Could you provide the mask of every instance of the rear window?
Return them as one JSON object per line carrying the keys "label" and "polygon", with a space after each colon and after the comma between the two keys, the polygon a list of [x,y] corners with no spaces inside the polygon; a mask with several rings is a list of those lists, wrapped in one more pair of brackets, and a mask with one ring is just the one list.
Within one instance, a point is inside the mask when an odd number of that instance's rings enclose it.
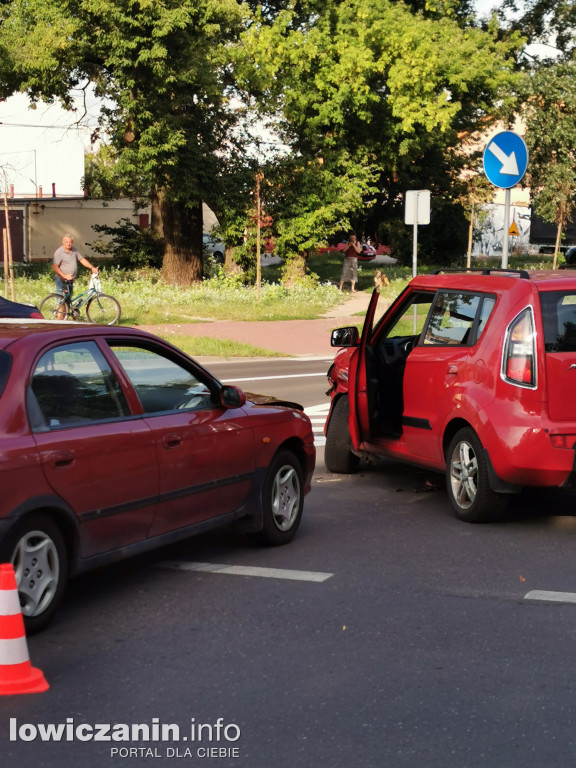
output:
{"label": "rear window", "polygon": [[545,351],[550,352],[576,352],[576,292],[554,291],[541,293],[540,298],[544,331]]}

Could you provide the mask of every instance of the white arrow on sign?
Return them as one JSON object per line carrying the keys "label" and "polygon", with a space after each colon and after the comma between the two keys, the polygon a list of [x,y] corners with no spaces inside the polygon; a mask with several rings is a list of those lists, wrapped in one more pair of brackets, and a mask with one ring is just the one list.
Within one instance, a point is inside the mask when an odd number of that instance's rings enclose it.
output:
{"label": "white arrow on sign", "polygon": [[514,151],[507,155],[501,147],[494,141],[488,145],[488,150],[502,163],[502,167],[500,171],[501,174],[515,176],[519,174],[519,170],[516,158],[516,155]]}

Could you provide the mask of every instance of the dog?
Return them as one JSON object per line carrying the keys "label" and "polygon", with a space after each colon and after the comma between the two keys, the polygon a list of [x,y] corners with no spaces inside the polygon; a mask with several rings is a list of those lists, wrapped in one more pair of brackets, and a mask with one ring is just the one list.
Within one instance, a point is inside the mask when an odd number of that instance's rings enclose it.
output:
{"label": "dog", "polygon": [[374,281],[375,287],[379,289],[390,284],[388,279],[386,275],[382,272],[380,270],[376,270],[374,274]]}

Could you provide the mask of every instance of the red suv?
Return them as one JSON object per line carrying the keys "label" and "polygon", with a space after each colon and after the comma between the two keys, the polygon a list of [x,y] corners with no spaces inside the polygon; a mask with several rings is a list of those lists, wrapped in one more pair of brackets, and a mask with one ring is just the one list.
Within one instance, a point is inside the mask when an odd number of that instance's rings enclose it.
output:
{"label": "red suv", "polygon": [[576,277],[560,271],[534,272],[490,269],[415,277],[378,321],[376,317],[378,293],[374,291],[361,336],[354,326],[333,331],[332,346],[342,347],[328,373],[331,384],[331,408],[326,427],[325,465],[332,472],[353,472],[361,458],[386,456],[445,473],[448,495],[458,518],[472,523],[496,518],[507,496],[527,486],[573,487],[575,476],[576,421]]}

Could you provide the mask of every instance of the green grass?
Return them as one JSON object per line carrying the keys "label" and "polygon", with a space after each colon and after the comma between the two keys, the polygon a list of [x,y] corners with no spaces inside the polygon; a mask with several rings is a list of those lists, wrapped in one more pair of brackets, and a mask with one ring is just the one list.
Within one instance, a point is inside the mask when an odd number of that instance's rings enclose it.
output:
{"label": "green grass", "polygon": [[[289,290],[277,283],[265,283],[259,291],[255,287],[236,286],[225,280],[213,279],[189,288],[177,288],[164,284],[154,272],[140,276],[103,267],[101,271],[101,280],[104,291],[118,299],[122,307],[121,325],[154,325],[158,324],[200,322],[207,319],[256,321],[263,320],[312,319],[322,316],[326,311],[343,301],[335,286],[323,284],[316,287],[307,285]],[[21,269],[15,281],[15,296],[17,301],[38,305],[44,296],[54,291],[54,284],[47,266],[41,271],[35,266],[29,270]],[[88,276],[84,270],[75,284],[76,294],[86,289]]]}
{"label": "green grass", "polygon": [[208,337],[196,337],[175,333],[160,333],[161,337],[193,357],[222,357],[226,358],[243,357],[285,357],[280,353],[274,352],[244,343],[223,339],[216,339]]}

